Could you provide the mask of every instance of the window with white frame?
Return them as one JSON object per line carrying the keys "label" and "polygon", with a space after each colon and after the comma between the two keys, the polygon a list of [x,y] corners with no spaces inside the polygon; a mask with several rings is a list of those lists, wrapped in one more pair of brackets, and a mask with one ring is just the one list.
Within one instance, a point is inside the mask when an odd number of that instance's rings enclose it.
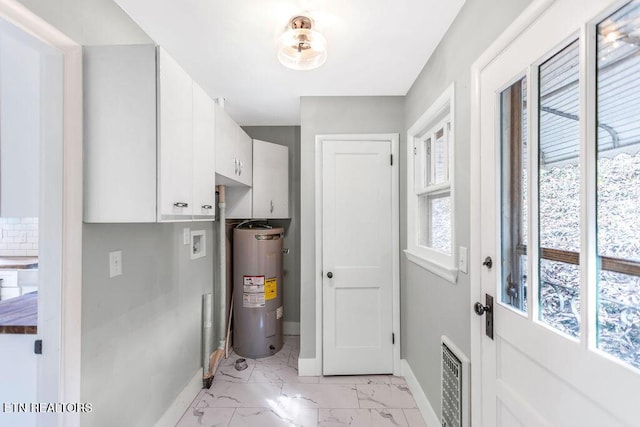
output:
{"label": "window with white frame", "polygon": [[408,199],[407,203],[408,221],[407,258],[426,269],[450,281],[455,282],[457,272],[454,267],[453,244],[453,135],[453,103],[454,89],[451,85],[411,128],[408,133]]}

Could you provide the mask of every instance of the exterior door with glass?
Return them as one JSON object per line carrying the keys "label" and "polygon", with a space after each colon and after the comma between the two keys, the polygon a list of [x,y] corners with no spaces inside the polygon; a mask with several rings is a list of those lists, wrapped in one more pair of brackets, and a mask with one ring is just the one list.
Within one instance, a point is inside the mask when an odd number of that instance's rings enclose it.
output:
{"label": "exterior door with glass", "polygon": [[478,300],[484,305],[486,294],[493,296],[493,339],[483,335],[481,347],[481,417],[483,426],[612,426],[639,425],[640,409],[637,400],[640,389],[640,198],[640,42],[640,2],[556,0],[480,72],[479,81],[481,203],[480,255],[492,257],[493,264],[482,267]]}

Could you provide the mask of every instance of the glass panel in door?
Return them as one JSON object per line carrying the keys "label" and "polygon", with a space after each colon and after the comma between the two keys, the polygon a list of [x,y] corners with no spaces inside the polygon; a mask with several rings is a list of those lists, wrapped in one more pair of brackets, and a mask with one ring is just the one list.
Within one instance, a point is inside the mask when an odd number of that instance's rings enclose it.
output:
{"label": "glass panel in door", "polygon": [[526,77],[519,80],[503,91],[500,96],[501,138],[501,237],[502,255],[501,302],[523,312],[527,312],[527,157],[526,112]]}
{"label": "glass panel in door", "polygon": [[597,347],[636,368],[640,367],[640,78],[640,2],[634,0],[601,22],[597,27],[597,118],[598,122],[597,143],[597,230],[599,266],[597,300]]}
{"label": "glass panel in door", "polygon": [[538,297],[539,301],[539,319],[553,328],[575,338],[579,335],[580,317],[580,281],[579,262],[580,240],[580,187],[579,70],[579,41],[576,40],[543,63],[539,68],[539,169],[538,173],[539,269]]}

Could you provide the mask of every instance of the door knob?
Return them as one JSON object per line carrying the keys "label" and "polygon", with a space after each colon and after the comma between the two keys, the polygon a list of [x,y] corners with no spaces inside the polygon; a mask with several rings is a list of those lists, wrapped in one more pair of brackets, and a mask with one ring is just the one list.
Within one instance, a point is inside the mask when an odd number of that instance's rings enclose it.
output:
{"label": "door knob", "polygon": [[481,316],[482,315],[486,312],[490,312],[491,310],[491,308],[487,305],[482,305],[482,303],[478,302],[477,301],[474,305],[474,310],[476,314]]}
{"label": "door knob", "polygon": [[485,306],[480,302],[476,302],[474,305],[474,310],[477,315],[481,316],[486,313],[485,320],[485,333],[489,338],[493,339],[493,302],[493,298],[490,294],[485,294]]}
{"label": "door knob", "polygon": [[327,275],[327,277],[331,279],[333,277],[333,273],[332,272],[328,272]]}
{"label": "door knob", "polygon": [[487,256],[482,264],[482,265],[488,267],[486,268],[491,269],[493,264],[492,258],[489,256]]}

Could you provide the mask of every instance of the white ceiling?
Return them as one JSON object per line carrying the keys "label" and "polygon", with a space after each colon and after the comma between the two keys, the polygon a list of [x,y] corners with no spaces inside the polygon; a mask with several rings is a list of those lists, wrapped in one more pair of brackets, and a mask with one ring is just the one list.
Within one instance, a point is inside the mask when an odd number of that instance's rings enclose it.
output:
{"label": "white ceiling", "polygon": [[[461,7],[464,0],[221,0],[115,0],[157,44],[163,46],[212,97],[225,97],[227,111],[240,125],[299,125],[300,96],[340,96],[405,95]],[[276,56],[277,38],[285,29],[290,17],[305,12],[315,20],[315,28],[327,38],[328,60],[321,68],[309,71],[292,71],[279,64]]]}

